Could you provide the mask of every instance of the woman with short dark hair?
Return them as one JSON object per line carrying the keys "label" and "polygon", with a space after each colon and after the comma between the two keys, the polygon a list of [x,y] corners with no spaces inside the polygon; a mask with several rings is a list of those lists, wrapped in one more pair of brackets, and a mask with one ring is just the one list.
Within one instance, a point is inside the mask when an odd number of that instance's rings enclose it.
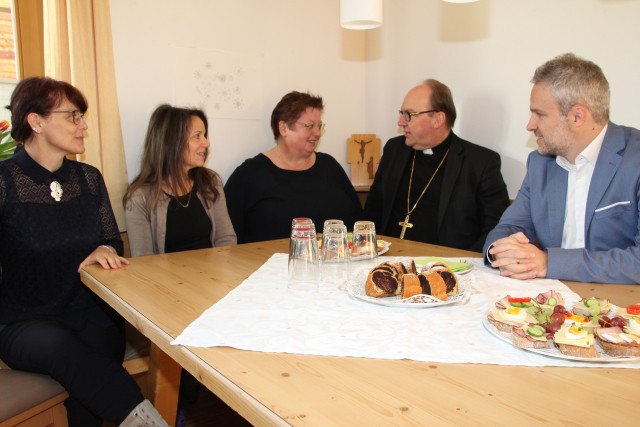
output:
{"label": "woman with short dark hair", "polygon": [[340,164],[331,155],[316,151],[325,126],[321,119],[324,107],[321,97],[294,91],[285,95],[274,108],[271,118],[271,125],[276,145],[271,149],[245,161],[231,175],[225,187],[228,200],[229,213],[240,244],[244,243],[289,237],[292,217],[310,217],[320,228],[326,219],[341,219],[349,226],[361,217],[362,209],[354,188]]}
{"label": "woman with short dark hair", "polygon": [[152,405],[144,399],[136,383],[122,367],[124,352],[124,320],[81,283],[79,272],[84,266],[97,263],[106,269],[117,269],[130,262],[121,257],[123,246],[103,178],[98,170],[90,165],[70,160],[66,156],[84,153],[84,135],[88,128],[84,115],[87,110],[87,102],[81,92],[68,83],[48,78],[32,77],[21,81],[14,90],[8,108],[12,114],[12,136],[19,143],[15,155],[0,163],[0,358],[12,368],[49,375],[60,383],[71,395],[65,403],[70,426],[100,426],[104,420],[125,426],[166,425]]}

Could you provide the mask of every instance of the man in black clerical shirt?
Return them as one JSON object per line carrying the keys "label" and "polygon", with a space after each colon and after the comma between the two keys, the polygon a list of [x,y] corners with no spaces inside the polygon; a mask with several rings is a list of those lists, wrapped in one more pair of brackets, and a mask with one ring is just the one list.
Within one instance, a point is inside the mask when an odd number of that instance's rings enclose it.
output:
{"label": "man in black clerical shirt", "polygon": [[486,235],[498,222],[509,201],[506,186],[502,177],[500,156],[495,152],[459,138],[452,130],[456,117],[456,110],[449,87],[436,80],[430,79],[408,91],[399,113],[398,126],[403,129],[404,135],[393,138],[387,142],[365,206],[365,216],[375,222],[378,234],[469,250],[481,251]]}

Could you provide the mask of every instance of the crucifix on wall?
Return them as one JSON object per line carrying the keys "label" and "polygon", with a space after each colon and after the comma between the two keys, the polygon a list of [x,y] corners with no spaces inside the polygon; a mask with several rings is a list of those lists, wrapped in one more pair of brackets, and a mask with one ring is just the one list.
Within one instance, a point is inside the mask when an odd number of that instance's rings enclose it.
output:
{"label": "crucifix on wall", "polygon": [[354,186],[367,186],[372,184],[380,159],[380,139],[374,134],[354,134],[348,141],[347,161],[351,164],[351,180]]}

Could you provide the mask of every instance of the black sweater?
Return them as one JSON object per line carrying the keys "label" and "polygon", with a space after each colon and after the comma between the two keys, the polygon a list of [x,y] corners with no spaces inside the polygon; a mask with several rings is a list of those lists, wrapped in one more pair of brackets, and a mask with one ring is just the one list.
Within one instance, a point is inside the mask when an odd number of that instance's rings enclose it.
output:
{"label": "black sweater", "polygon": [[[64,159],[62,166],[52,174],[33,160],[23,148],[11,158],[0,163],[0,325],[26,319],[59,317],[95,306],[96,297],[82,284],[77,270],[81,262],[100,245],[111,245],[122,255],[123,246],[102,176],[97,169],[86,164]],[[63,190],[60,201],[54,200],[50,186],[53,181],[59,182]]]}
{"label": "black sweater", "polygon": [[318,232],[322,231],[323,222],[327,219],[342,219],[349,230],[354,222],[362,218],[362,209],[353,186],[342,168],[334,158],[324,153],[316,153],[316,163],[310,168],[303,171],[294,171],[281,169],[273,164],[265,155],[261,154],[244,162],[233,172],[224,188],[229,213],[238,238],[238,243],[245,243],[290,237],[291,220],[296,217],[308,217],[312,219]]}

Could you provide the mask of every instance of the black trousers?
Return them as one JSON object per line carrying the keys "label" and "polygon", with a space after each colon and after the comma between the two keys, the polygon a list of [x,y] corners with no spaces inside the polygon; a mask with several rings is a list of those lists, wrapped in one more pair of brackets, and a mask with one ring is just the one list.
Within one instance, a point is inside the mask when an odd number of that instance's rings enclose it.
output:
{"label": "black trousers", "polygon": [[99,427],[104,419],[118,426],[126,417],[144,398],[135,382],[122,366],[124,350],[124,333],[123,320],[108,308],[103,307],[84,311],[57,319],[37,319],[21,321],[7,325],[0,331],[0,357],[10,368],[50,375],[63,386],[71,397],[65,402],[70,427]]}

